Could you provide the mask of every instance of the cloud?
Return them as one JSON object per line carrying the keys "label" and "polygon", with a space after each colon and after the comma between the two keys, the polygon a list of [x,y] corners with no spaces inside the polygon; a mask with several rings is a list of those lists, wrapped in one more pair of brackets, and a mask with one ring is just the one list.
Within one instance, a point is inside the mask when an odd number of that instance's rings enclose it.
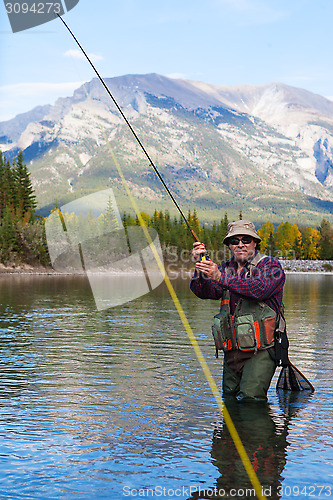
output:
{"label": "cloud", "polygon": [[[72,49],[68,50],[64,53],[65,57],[68,57],[76,59],[81,59],[79,60],[85,59],[85,57],[83,53],[79,50],[77,49],[75,50]],[[101,56],[91,53],[92,54],[88,54],[88,56],[92,62],[94,62],[103,60],[105,59]]]}
{"label": "cloud", "polygon": [[72,92],[83,84],[83,82],[66,82],[60,83],[38,82],[30,82],[28,83],[22,83],[0,86],[0,95],[17,96],[15,97],[28,96],[37,96],[55,94],[60,95],[66,95]]}
{"label": "cloud", "polygon": [[66,97],[72,94],[75,90],[81,86],[84,82],[77,81],[75,82],[52,83],[46,82],[36,82],[20,83],[0,86],[0,121],[5,121],[10,119],[21,113],[29,111],[35,107],[40,105],[51,104],[55,102],[59,97]]}

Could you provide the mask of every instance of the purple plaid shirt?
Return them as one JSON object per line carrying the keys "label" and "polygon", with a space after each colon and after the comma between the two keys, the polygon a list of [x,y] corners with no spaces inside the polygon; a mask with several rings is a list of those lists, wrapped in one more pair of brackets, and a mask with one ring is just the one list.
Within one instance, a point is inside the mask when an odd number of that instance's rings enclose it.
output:
{"label": "purple plaid shirt", "polygon": [[[218,267],[222,274],[218,283],[195,271],[194,275],[191,280],[190,288],[195,295],[202,299],[210,299],[217,300],[222,298],[224,288],[230,291],[230,310],[232,315],[240,298],[246,298],[256,301],[264,302],[276,312],[278,313],[282,305],[283,293],[283,288],[285,281],[285,274],[278,260],[273,257],[266,257],[260,261],[254,269],[251,277],[247,277],[248,263],[244,266],[239,277],[237,274],[237,264],[233,258],[226,262],[224,262]],[[233,274],[226,273],[226,267],[233,269]]]}

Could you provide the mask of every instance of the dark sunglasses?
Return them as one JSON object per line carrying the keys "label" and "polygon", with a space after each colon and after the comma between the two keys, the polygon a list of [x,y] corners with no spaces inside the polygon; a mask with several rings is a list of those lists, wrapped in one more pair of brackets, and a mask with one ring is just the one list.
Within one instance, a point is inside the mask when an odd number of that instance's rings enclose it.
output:
{"label": "dark sunglasses", "polygon": [[241,240],[242,242],[242,243],[246,245],[251,243],[253,240],[254,239],[250,236],[244,236],[240,238],[238,237],[233,237],[229,239],[229,244],[234,245],[238,245]]}

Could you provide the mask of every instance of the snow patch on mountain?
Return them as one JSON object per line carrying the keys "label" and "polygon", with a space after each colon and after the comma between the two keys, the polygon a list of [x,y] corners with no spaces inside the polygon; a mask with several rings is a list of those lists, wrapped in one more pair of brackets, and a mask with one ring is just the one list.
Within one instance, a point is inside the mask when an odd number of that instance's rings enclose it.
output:
{"label": "snow patch on mountain", "polygon": [[80,153],[79,156],[79,158],[83,166],[85,166],[89,161],[92,157],[92,156],[86,153]]}

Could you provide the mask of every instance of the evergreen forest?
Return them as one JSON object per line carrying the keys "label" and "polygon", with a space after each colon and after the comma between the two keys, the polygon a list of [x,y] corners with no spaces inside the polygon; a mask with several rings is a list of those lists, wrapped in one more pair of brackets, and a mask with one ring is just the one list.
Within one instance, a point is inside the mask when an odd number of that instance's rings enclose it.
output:
{"label": "evergreen forest", "polygon": [[11,164],[2,154],[0,150],[0,262],[4,264],[25,263],[47,265],[49,261],[45,237],[44,220],[36,215],[36,200],[28,169],[24,162],[23,155],[21,150]]}
{"label": "evergreen forest", "polygon": [[[23,153],[19,152],[11,164],[0,151],[0,263],[7,265],[24,264],[50,266],[50,261],[45,233],[45,219],[36,213],[36,199],[29,172],[24,162]],[[258,229],[258,233],[262,239],[260,252],[284,259],[317,260],[333,260],[333,227],[328,220],[323,219],[319,227],[315,228],[282,222],[276,227],[269,220]],[[168,211],[156,211],[151,215],[141,212],[141,216],[146,226],[154,228],[157,232],[166,258],[172,254],[182,261],[185,254],[189,255],[194,238],[181,217],[171,217]],[[200,222],[195,209],[193,213],[188,212],[187,219],[190,227],[205,245],[213,260],[217,262],[229,257],[229,252],[222,242],[227,231],[228,219],[227,213],[210,227]],[[108,223],[112,229],[114,216],[109,205],[104,213],[97,220],[91,215],[84,219],[85,232],[89,234],[89,227],[102,226],[104,233]],[[122,219],[124,228],[140,224],[138,217],[124,212]],[[72,214],[66,214],[67,220],[71,220],[73,224],[82,224],[82,218]],[[243,219],[242,212],[238,218]]]}

